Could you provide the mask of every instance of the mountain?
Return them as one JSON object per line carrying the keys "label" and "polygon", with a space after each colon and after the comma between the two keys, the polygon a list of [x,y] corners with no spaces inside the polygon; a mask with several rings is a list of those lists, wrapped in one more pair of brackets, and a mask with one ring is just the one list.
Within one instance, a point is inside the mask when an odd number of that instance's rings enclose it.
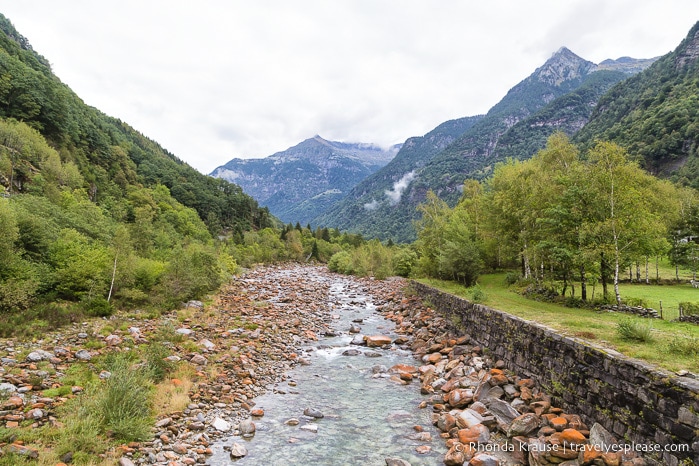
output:
{"label": "mountain", "polygon": [[261,204],[269,208],[273,214],[286,223],[308,223],[320,213],[324,212],[332,205],[345,197],[350,190],[361,181],[391,161],[401,147],[398,145],[385,149],[373,144],[361,143],[346,143],[326,140],[317,135],[286,150],[261,159],[234,159],[214,170],[210,175],[236,183]]}
{"label": "mountain", "polygon": [[[346,199],[315,220],[318,225],[330,225],[369,235],[401,242],[411,241],[415,236],[411,221],[417,218],[416,206],[423,201],[428,190],[432,190],[453,205],[460,196],[460,190],[466,178],[484,178],[490,173],[495,163],[508,157],[528,158],[545,145],[546,137],[558,129],[572,135],[586,123],[597,101],[611,86],[628,77],[630,73],[649,64],[652,60],[619,59],[601,67],[579,57],[564,46],[532,74],[514,87],[485,116],[473,118],[460,134],[455,134],[450,142],[435,153],[420,149],[411,153],[410,160],[421,162],[400,167],[396,162],[403,158],[403,152],[411,148],[408,140],[393,162],[357,186]],[[385,180],[382,185],[375,180]]]}
{"label": "mountain", "polygon": [[[385,233],[405,221],[399,216],[404,213],[393,208],[407,181],[434,156],[440,152],[481,119],[481,115],[451,120],[443,123],[422,137],[412,137],[406,140],[393,160],[380,170],[368,177],[353,188],[344,200],[335,204],[326,212],[313,219],[312,224],[332,226],[345,230],[359,232],[366,236],[386,238]],[[403,240],[402,236],[393,238]]]}
{"label": "mountain", "polygon": [[654,174],[674,179],[699,189],[699,63],[699,21],[674,51],[662,57],[646,70],[617,85],[599,101],[587,125],[575,136],[574,141],[586,148],[591,146],[596,139],[610,140],[626,148],[630,154],[637,157],[644,168]]}
{"label": "mountain", "polygon": [[216,288],[236,269],[236,262],[227,249],[213,241],[214,236],[225,234],[242,242],[244,232],[274,225],[275,220],[236,184],[203,175],[125,123],[87,105],[51,71],[50,62],[33,50],[27,39],[20,35],[8,19],[0,14],[0,312],[3,316],[0,336],[12,334],[16,323],[30,323],[33,328],[49,329],[80,319],[83,314],[105,316],[117,309],[169,310],[190,299],[199,299]]}
{"label": "mountain", "polygon": [[174,198],[185,206],[194,208],[214,233],[223,228],[240,230],[267,225],[270,216],[236,185],[203,175],[122,121],[108,116],[96,109],[87,105],[53,73],[47,60],[33,50],[26,38],[19,34],[8,19],[0,14],[0,118],[11,118],[25,123],[37,130],[68,161],[75,163],[85,178],[85,188],[90,194],[92,201],[100,203],[124,198],[130,185],[154,186],[160,184],[166,186]]}

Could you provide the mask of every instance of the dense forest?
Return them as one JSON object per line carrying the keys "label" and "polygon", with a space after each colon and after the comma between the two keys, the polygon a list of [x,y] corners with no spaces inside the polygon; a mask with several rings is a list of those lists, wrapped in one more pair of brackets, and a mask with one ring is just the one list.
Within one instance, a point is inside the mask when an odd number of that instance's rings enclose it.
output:
{"label": "dense forest", "polygon": [[0,310],[12,316],[6,320],[6,329],[12,329],[12,320],[31,320],[31,316],[56,325],[83,312],[100,315],[111,312],[115,301],[122,305],[164,308],[216,288],[235,268],[235,262],[213,238],[224,236],[243,242],[245,232],[272,226],[275,220],[237,185],[203,175],[124,123],[86,105],[52,73],[48,61],[36,53],[5,17],[0,18],[0,207]]}
{"label": "dense forest", "polygon": [[621,302],[618,285],[622,271],[635,264],[648,278],[650,262],[667,254],[675,264],[691,265],[692,257],[696,256],[695,243],[686,239],[697,235],[699,205],[696,191],[653,177],[638,166],[623,148],[613,143],[599,142],[582,155],[562,132],[550,136],[545,148],[528,161],[510,160],[497,165],[492,176],[483,182],[469,180],[465,183],[463,196],[453,209],[431,192],[427,202],[419,207],[423,218],[417,223],[418,237],[415,248],[419,256],[417,267],[420,274],[473,284],[481,270],[508,267],[520,268],[523,279],[541,283],[546,280],[562,282],[563,296],[572,281],[582,284],[578,300],[588,301],[587,284],[593,282],[602,284],[604,298],[609,297],[608,286],[614,285],[614,301]]}
{"label": "dense forest", "polygon": [[697,23],[676,50],[662,57],[645,71],[614,87],[601,98],[591,117],[590,121],[573,139],[584,148],[589,148],[598,140],[612,141],[622,146],[637,158],[643,167],[651,173],[676,180],[699,189],[699,69],[697,47],[699,40],[699,23]]}

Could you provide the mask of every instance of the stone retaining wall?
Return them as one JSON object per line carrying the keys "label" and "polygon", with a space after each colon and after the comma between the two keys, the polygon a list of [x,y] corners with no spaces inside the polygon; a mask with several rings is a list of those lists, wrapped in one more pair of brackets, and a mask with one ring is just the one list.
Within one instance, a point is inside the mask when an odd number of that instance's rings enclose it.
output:
{"label": "stone retaining wall", "polygon": [[687,322],[695,324],[699,324],[699,315],[683,315],[679,317],[679,321],[683,322]]}
{"label": "stone retaining wall", "polygon": [[699,464],[699,380],[678,376],[641,361],[630,359],[617,352],[559,334],[549,328],[482,305],[473,303],[414,281],[413,288],[428,304],[469,335],[471,339],[504,360],[508,368],[521,376],[535,379],[544,390],[551,395],[557,405],[571,412],[577,413],[590,425],[596,422],[626,441],[643,447],[649,445],[689,445],[690,452],[665,452],[649,455],[671,466],[681,464]]}

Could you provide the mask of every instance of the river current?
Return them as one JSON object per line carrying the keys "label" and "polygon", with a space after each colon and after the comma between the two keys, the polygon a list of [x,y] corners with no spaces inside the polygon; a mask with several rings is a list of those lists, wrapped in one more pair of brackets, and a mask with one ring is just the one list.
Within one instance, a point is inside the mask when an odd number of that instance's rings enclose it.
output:
{"label": "river current", "polygon": [[[214,465],[385,465],[387,456],[407,460],[412,466],[441,464],[446,450],[437,430],[432,426],[429,409],[419,409],[418,405],[423,399],[415,382],[404,386],[389,379],[385,369],[397,364],[420,365],[410,352],[394,347],[390,349],[360,347],[349,344],[354,336],[348,332],[351,325],[360,325],[362,335],[382,334],[397,337],[392,332],[394,324],[379,315],[371,297],[350,279],[338,277],[328,281],[328,300],[333,320],[334,337],[322,338],[314,345],[305,347],[302,356],[310,361],[310,365],[300,365],[289,371],[284,382],[268,387],[268,393],[254,399],[255,407],[264,409],[264,417],[255,419],[257,430],[251,440],[233,436],[213,445],[214,455],[208,463]],[[244,443],[249,455],[233,461],[226,450],[233,442]],[[325,416],[318,419],[303,415],[306,407],[319,411]],[[428,453],[417,453],[416,448],[426,445],[432,448]],[[299,420],[298,425],[288,425],[289,418]],[[425,431],[420,435],[413,426],[421,426]],[[353,350],[359,350],[357,355],[342,355]],[[424,441],[425,433],[429,433],[433,441]]]}

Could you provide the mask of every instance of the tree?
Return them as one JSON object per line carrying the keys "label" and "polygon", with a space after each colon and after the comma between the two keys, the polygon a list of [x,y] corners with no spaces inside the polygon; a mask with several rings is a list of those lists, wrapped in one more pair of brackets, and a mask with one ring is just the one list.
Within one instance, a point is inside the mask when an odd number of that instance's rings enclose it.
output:
{"label": "tree", "polygon": [[677,203],[663,195],[665,190],[661,188],[662,182],[644,172],[634,163],[628,160],[626,152],[618,145],[606,142],[600,142],[588,153],[589,165],[589,177],[592,188],[598,201],[594,207],[593,217],[583,227],[588,235],[596,239],[595,248],[607,257],[612,258],[614,291],[617,304],[621,304],[621,296],[619,292],[619,278],[620,268],[625,261],[649,251],[649,246],[656,240],[665,236],[667,231],[663,216],[664,212],[675,209]]}

